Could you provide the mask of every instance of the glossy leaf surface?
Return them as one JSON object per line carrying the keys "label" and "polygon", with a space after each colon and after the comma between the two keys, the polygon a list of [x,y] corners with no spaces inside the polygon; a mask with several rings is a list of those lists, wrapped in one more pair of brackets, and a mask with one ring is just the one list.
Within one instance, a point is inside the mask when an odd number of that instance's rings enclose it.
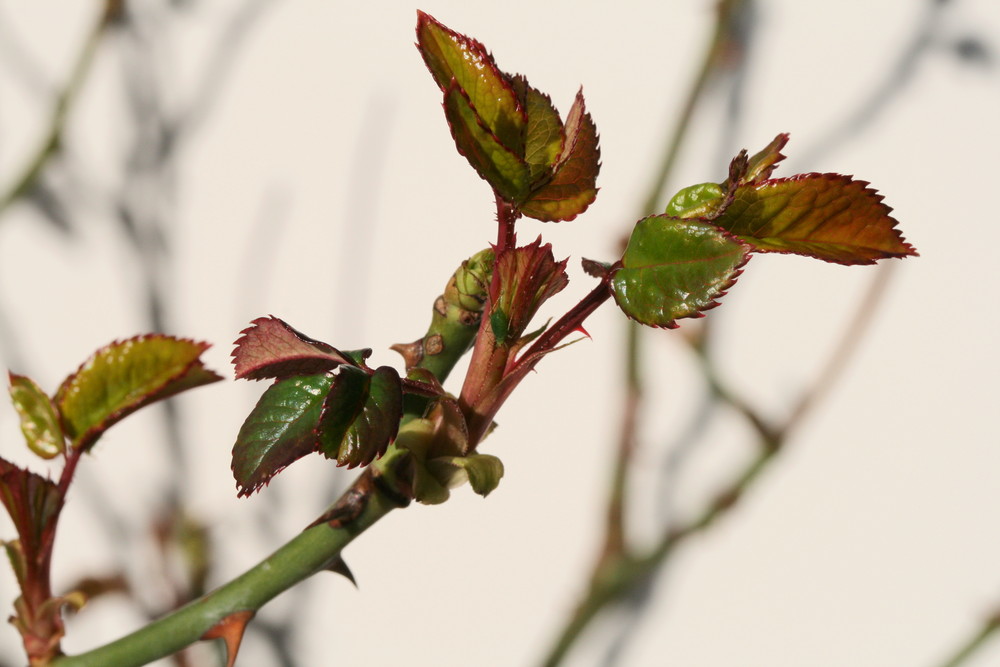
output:
{"label": "glossy leaf surface", "polygon": [[527,113],[525,160],[529,166],[532,182],[549,172],[549,168],[554,165],[560,156],[564,144],[563,122],[548,96],[529,86],[524,82]]}
{"label": "glossy leaf surface", "polygon": [[717,305],[717,301],[735,281],[748,257],[748,248],[741,242],[706,221],[680,219],[662,215],[648,217],[638,222],[631,236],[620,267],[613,275],[610,284],[616,302],[629,317],[647,325],[659,327],[674,327],[678,318],[698,316],[703,311]]}
{"label": "glossy leaf surface", "polygon": [[524,138],[527,121],[526,113],[509,77],[499,70],[492,57],[480,42],[451,30],[429,15],[418,11],[417,46],[429,70],[443,92],[454,87],[462,93],[488,132],[495,136],[500,144],[516,155],[524,155]]}
{"label": "glossy leaf surface", "polygon": [[74,447],[88,447],[110,426],[141,407],[192,388],[223,379],[203,366],[200,356],[210,345],[204,343],[155,334],[115,342],[99,350],[60,386],[53,400],[62,416],[63,427]]}
{"label": "glossy leaf surface", "polygon": [[882,203],[882,197],[868,187],[866,182],[835,174],[803,174],[791,178],[770,180],[758,184],[739,187],[732,202],[713,223],[742,239],[759,252],[795,253],[842,264],[870,264],[879,259],[915,255],[915,251],[901,236],[889,207]]}
{"label": "glossy leaf surface", "polygon": [[507,201],[520,202],[528,195],[530,183],[528,166],[520,156],[502,143],[480,120],[464,91],[454,84],[446,90],[444,101],[445,114],[458,149],[480,176],[485,180]]}
{"label": "glossy leaf surface", "polygon": [[325,456],[336,459],[338,465],[350,467],[365,465],[384,453],[397,434],[402,413],[402,393],[400,379],[397,372],[392,367],[384,366],[379,368],[370,376],[348,367],[343,368],[324,408],[320,425],[321,439],[321,448]]}
{"label": "glossy leaf surface", "polygon": [[21,428],[29,449],[39,456],[46,459],[54,458],[65,450],[65,442],[58,414],[52,402],[33,380],[27,377],[10,373],[10,393],[13,405],[20,418]]}
{"label": "glossy leaf surface", "polygon": [[277,381],[265,391],[239,431],[233,451],[232,469],[237,483],[239,496],[248,496],[266,484],[282,469],[302,457],[317,450],[319,445],[318,427],[324,403],[336,376],[327,372],[308,376],[298,376]]}
{"label": "glossy leaf surface", "polygon": [[586,210],[595,199],[597,194],[596,180],[600,166],[599,140],[595,124],[585,107],[582,91],[579,91],[565,123],[563,145],[559,158],[552,168],[553,175],[549,181],[535,190],[521,208],[524,215],[544,221],[561,221],[570,220]]}
{"label": "glossy leaf surface", "polygon": [[674,195],[668,204],[666,210],[666,216],[680,218],[705,218],[714,214],[725,199],[725,193],[720,185],[713,183],[704,183],[683,188]]}
{"label": "glossy leaf surface", "polygon": [[293,328],[279,318],[272,316],[258,318],[252,321],[252,326],[242,331],[232,354],[236,379],[251,379],[278,378],[296,375],[310,375],[332,370],[342,364],[354,364],[347,354],[323,342],[311,338]]}

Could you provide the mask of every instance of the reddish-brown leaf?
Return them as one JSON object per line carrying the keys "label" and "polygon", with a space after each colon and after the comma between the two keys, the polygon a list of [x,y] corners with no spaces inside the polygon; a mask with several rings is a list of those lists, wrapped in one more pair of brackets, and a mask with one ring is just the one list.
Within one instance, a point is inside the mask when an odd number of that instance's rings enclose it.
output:
{"label": "reddish-brown leaf", "polygon": [[494,135],[506,149],[521,157],[524,153],[524,130],[527,123],[527,117],[522,103],[515,91],[510,77],[500,70],[484,46],[476,40],[451,30],[426,13],[418,11],[417,34],[417,47],[436,82],[443,92],[454,86],[461,90],[489,132]]}
{"label": "reddish-brown leaf", "polygon": [[270,315],[252,320],[252,326],[242,331],[232,354],[236,379],[282,378],[297,375],[309,375],[329,371],[344,363],[353,364],[348,356],[328,344],[315,340],[296,330],[280,319]]}
{"label": "reddish-brown leaf", "polygon": [[882,196],[867,187],[868,183],[837,174],[817,174],[811,173],[784,179],[776,179],[739,187],[732,202],[712,223],[744,240],[758,252],[794,253],[843,264],[870,264],[882,258],[916,255],[915,249],[905,241],[896,227],[897,222],[890,214],[891,208],[882,203]]}
{"label": "reddish-brown leaf", "polygon": [[585,106],[582,90],[580,89],[564,125],[564,141],[561,153],[553,168],[553,176],[547,183],[532,193],[527,201],[519,207],[524,215],[543,221],[561,221],[570,220],[586,210],[595,199],[598,191],[596,180],[600,167],[600,156],[599,139],[595,125]]}
{"label": "reddish-brown leaf", "polygon": [[44,533],[51,519],[57,515],[62,504],[62,497],[55,482],[13,464],[0,457],[0,500],[7,510],[18,534],[20,542],[18,549],[7,549],[19,581],[23,589],[25,572],[23,559],[37,560],[42,546]]}

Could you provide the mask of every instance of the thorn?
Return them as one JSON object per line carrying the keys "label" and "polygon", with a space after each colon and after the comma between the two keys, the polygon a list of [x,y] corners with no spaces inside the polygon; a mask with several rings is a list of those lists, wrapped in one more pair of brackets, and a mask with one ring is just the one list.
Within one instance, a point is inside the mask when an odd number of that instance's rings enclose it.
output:
{"label": "thorn", "polygon": [[357,589],[358,587],[357,582],[352,572],[342,557],[338,556],[325,568],[330,571],[345,576]]}
{"label": "thorn", "polygon": [[244,610],[231,613],[219,621],[201,636],[202,640],[222,639],[226,644],[227,667],[233,667],[247,626],[255,614],[255,610]]}
{"label": "thorn", "polygon": [[403,358],[407,370],[417,366],[423,358],[424,352],[424,339],[419,339],[413,342],[404,344],[393,344],[390,349],[400,354]]}
{"label": "thorn", "polygon": [[573,329],[573,332],[579,332],[581,333],[588,338],[592,340],[592,336],[589,333],[582,325],[579,325]]}

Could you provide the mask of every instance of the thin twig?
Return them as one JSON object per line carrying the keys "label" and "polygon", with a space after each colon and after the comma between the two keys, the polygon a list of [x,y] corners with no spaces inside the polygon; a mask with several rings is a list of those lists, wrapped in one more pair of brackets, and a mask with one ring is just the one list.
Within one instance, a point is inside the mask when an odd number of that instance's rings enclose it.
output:
{"label": "thin twig", "polygon": [[99,19],[85,40],[67,82],[55,101],[48,126],[37,148],[32,153],[19,174],[0,196],[0,216],[12,204],[29,191],[34,185],[47,163],[59,150],[63,134],[71,108],[75,103],[91,69],[98,46],[107,30],[121,16],[122,4],[121,0],[106,0]]}
{"label": "thin twig", "polygon": [[972,635],[945,661],[941,663],[939,667],[958,667],[963,664],[975,654],[991,639],[1000,633],[1000,610],[984,620],[980,628]]}

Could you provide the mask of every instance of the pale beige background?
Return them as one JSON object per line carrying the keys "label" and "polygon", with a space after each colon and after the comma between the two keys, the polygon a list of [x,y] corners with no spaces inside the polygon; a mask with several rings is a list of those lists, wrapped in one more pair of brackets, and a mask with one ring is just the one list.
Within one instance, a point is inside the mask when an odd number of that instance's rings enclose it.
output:
{"label": "pale beige background", "polygon": [[[790,131],[788,169],[853,173],[878,187],[922,256],[898,266],[887,302],[844,379],[745,503],[711,533],[688,544],[661,583],[663,596],[644,619],[623,664],[698,667],[872,667],[932,665],[1000,601],[1000,459],[996,167],[1000,143],[1000,6],[993,0],[955,1],[944,15],[941,39],[978,35],[994,47],[993,69],[963,66],[942,47],[921,61],[913,80],[866,130],[808,165],[800,160],[881,81],[930,3],[907,0],[819,2],[763,0],[742,125],[727,153],[764,146],[778,131]],[[421,334],[433,299],[457,263],[493,239],[492,195],[453,148],[440,108],[440,97],[413,46],[414,5],[399,2],[341,3],[314,0],[273,4],[249,33],[220,98],[180,159],[173,316],[177,333],[214,342],[209,362],[228,375],[231,343],[250,319],[270,312],[340,347],[372,346],[378,363],[399,363],[387,346]],[[608,307],[587,326],[593,338],[546,360],[506,407],[485,450],[503,457],[508,474],[488,501],[464,489],[442,508],[417,507],[390,517],[346,552],[361,589],[330,575],[306,583],[314,624],[302,632],[300,665],[532,665],[575,600],[594,553],[615,427],[620,318]],[[542,232],[571,263],[571,285],[546,312],[556,315],[590,289],[578,257],[612,258],[616,238],[637,219],[637,203],[708,36],[711,2],[535,2],[428,2],[421,8],[489,45],[503,69],[524,73],[565,112],[581,83],[600,132],[603,166],[596,205],[577,221],[558,225],[522,222],[522,240]],[[127,280],[129,255],[98,210],[84,216],[76,244],[64,243],[22,209],[0,219],[0,293],[41,384],[49,389],[98,345],[140,331],[138,288]],[[752,399],[776,412],[810,378],[873,272],[775,256],[757,258],[719,311],[729,378]],[[319,459],[299,461],[258,497],[237,501],[228,458],[236,430],[263,387],[224,382],[183,397],[195,474],[186,486],[196,512],[217,527],[225,559],[217,576],[232,577],[278,543],[234,543],[252,506],[301,492],[302,502],[284,517],[284,538],[311,520],[325,502],[308,490],[331,475]],[[153,415],[132,417],[101,441],[80,485],[97,487],[135,522],[156,503],[165,472]],[[64,75],[91,20],[91,3],[20,0],[1,7],[55,82]],[[70,128],[75,154],[100,187],[123,144],[114,57],[103,57]],[[695,400],[685,392],[693,368],[672,332],[651,338],[655,398],[640,462],[648,469],[661,464],[668,432]],[[120,557],[107,535],[85,523],[92,506],[71,503],[57,550],[57,582],[68,582]],[[42,130],[40,105],[0,76],[0,177],[7,182]],[[690,511],[749,454],[742,429],[726,422],[685,479],[683,510]],[[218,1],[169,26],[181,61],[171,76],[183,103],[211,35],[233,6]],[[717,104],[698,120],[673,183],[720,180],[724,167]],[[69,652],[115,638],[139,621],[110,600],[96,603],[70,625]],[[342,265],[359,238],[378,266],[350,274],[365,300],[344,294]],[[0,453],[27,463],[11,408],[0,406]],[[572,656],[570,665],[593,665],[604,644],[600,623]],[[14,594],[13,577],[0,567],[0,603],[6,608]],[[272,662],[250,644],[238,664],[263,667]],[[0,628],[0,655],[15,655],[16,633]],[[968,666],[1000,665],[1000,642]]]}

